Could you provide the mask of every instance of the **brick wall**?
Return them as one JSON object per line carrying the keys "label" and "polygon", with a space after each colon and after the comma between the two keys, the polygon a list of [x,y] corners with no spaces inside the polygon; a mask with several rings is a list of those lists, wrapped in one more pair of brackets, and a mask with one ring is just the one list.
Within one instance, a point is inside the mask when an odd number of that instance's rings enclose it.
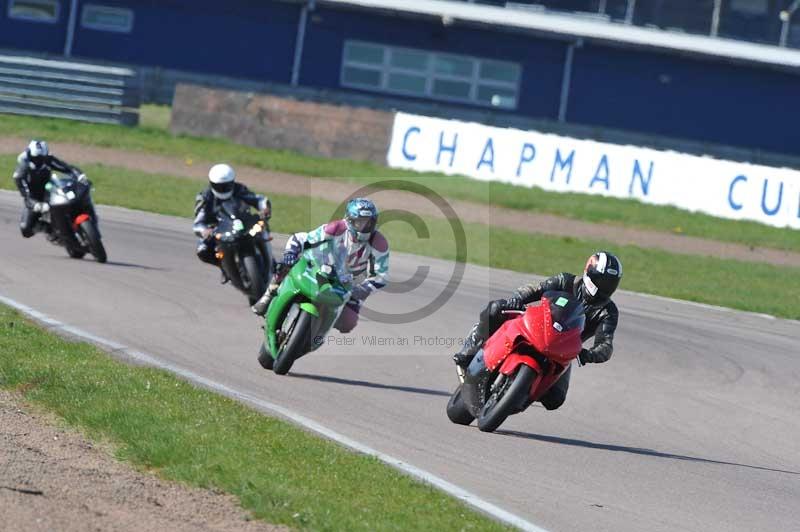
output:
{"label": "brick wall", "polygon": [[308,155],[369,161],[385,164],[393,122],[393,113],[364,108],[315,103],[268,95],[206,88],[184,84],[178,84],[173,102],[171,129],[175,133],[227,138],[237,143],[253,146],[297,151]]}

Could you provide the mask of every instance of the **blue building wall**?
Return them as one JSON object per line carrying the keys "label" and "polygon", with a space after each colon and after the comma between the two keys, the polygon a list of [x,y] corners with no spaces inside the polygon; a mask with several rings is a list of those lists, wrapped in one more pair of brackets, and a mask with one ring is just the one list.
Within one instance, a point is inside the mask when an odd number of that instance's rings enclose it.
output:
{"label": "blue building wall", "polygon": [[[764,68],[689,57],[665,52],[624,49],[590,43],[576,50],[567,122],[800,155],[795,127],[800,121],[800,107],[796,103],[800,88],[800,76]],[[301,4],[268,0],[79,0],[79,10],[87,3],[133,9],[135,18],[131,34],[91,30],[77,25],[73,49],[73,56],[287,84],[290,80]],[[467,104],[443,103],[500,114],[553,120],[557,119],[567,42],[484,27],[444,26],[439,18],[403,18],[394,14],[318,6],[308,20],[300,82],[302,86],[377,94],[340,87],[340,76],[344,42],[349,39],[517,62],[522,68],[518,108],[510,111]],[[8,0],[0,0],[0,46],[57,55],[64,49],[70,0],[62,0],[58,21],[50,24],[15,20],[8,18]],[[424,99],[391,95],[393,99],[420,102]]]}
{"label": "blue building wall", "polygon": [[57,54],[63,52],[65,42],[68,13],[68,4],[62,0],[58,20],[54,23],[35,22],[9,18],[8,13],[9,9],[8,0],[0,0],[0,46],[10,48]]}
{"label": "blue building wall", "polygon": [[104,59],[135,64],[145,64],[190,71],[209,72],[229,76],[262,79],[285,83],[290,80],[299,10],[297,5],[273,2],[255,2],[251,0],[228,0],[221,2],[214,0],[138,0],[102,0],[102,4],[133,9],[135,13],[134,27],[130,35],[82,28],[76,33],[74,56]]}
{"label": "blue building wall", "polygon": [[[520,88],[519,108],[513,111],[494,110],[498,112],[511,112],[539,118],[557,118],[566,47],[564,42],[531,38],[519,35],[459,26],[443,27],[441,20],[405,19],[356,11],[346,11],[321,8],[314,13],[306,35],[301,84],[329,88],[338,88],[345,41],[351,39],[376,43],[516,62],[522,65],[523,72]],[[480,108],[484,107],[463,104],[467,107]],[[419,98],[408,98],[419,102]]]}
{"label": "blue building wall", "polygon": [[800,92],[800,76],[768,69],[721,63],[661,53],[618,49],[589,45],[576,50],[568,117],[569,122],[652,133],[666,136],[762,149],[784,153],[799,153],[797,126],[800,122],[800,106],[793,103]]}
{"label": "blue building wall", "polygon": [[[78,0],[78,19],[73,46],[73,57],[104,60],[143,65],[153,65],[176,69],[288,83],[290,79],[300,7],[296,4],[247,0],[93,0]],[[3,15],[0,21],[0,47],[56,54],[63,54],[70,0],[62,0],[58,23],[29,22],[8,18],[7,0],[1,2]],[[132,33],[102,31],[81,27],[80,14],[87,3],[132,9],[135,14]]]}

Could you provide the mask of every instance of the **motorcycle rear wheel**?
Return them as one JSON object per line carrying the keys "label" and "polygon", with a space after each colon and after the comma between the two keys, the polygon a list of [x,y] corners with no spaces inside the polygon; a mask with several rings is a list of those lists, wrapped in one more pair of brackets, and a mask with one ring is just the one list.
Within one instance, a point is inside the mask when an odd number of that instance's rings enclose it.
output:
{"label": "motorcycle rear wheel", "polygon": [[80,224],[79,229],[85,238],[90,252],[100,264],[107,262],[107,255],[98,231],[93,220],[88,220]]}
{"label": "motorcycle rear wheel", "polygon": [[457,389],[452,394],[448,403],[446,411],[448,417],[453,423],[463,425],[470,425],[475,418],[469,411],[466,406],[461,395],[463,385],[459,385]]}
{"label": "motorcycle rear wheel", "polygon": [[[493,432],[505,421],[507,417],[517,412],[521,405],[525,404],[536,376],[535,370],[521,363],[515,375],[509,377],[511,380],[510,384],[504,386],[500,392],[494,392],[487,400],[477,417],[479,431]],[[499,393],[499,397],[494,397]]]}
{"label": "motorcycle rear wheel", "polygon": [[309,350],[311,329],[313,324],[314,316],[298,308],[298,315],[288,334],[288,336],[274,363],[273,371],[277,374],[282,375],[288,373],[295,360],[299,358]]}

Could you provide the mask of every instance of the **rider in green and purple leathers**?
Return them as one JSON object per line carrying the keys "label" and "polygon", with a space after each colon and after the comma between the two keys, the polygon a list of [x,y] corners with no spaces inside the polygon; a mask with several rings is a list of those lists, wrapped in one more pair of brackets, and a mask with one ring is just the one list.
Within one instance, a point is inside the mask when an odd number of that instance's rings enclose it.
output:
{"label": "rider in green and purple leathers", "polygon": [[264,315],[280,284],[288,271],[297,261],[303,250],[320,244],[325,241],[332,241],[337,245],[346,247],[348,255],[348,266],[356,281],[350,298],[334,326],[342,333],[350,332],[357,324],[360,309],[363,302],[368,296],[387,285],[389,270],[389,248],[387,240],[377,229],[378,211],[373,201],[363,198],[356,198],[346,203],[345,218],[327,223],[309,232],[302,232],[291,235],[286,244],[282,264],[278,265],[275,275],[266,292],[252,308],[255,314]]}

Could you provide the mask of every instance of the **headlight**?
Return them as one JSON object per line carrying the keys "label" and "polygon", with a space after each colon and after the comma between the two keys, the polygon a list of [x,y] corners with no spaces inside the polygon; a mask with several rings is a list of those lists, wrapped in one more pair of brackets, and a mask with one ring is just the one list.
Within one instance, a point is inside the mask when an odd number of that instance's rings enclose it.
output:
{"label": "headlight", "polygon": [[256,224],[250,229],[249,234],[251,237],[255,237],[258,234],[263,230],[263,224],[264,223],[260,222]]}

